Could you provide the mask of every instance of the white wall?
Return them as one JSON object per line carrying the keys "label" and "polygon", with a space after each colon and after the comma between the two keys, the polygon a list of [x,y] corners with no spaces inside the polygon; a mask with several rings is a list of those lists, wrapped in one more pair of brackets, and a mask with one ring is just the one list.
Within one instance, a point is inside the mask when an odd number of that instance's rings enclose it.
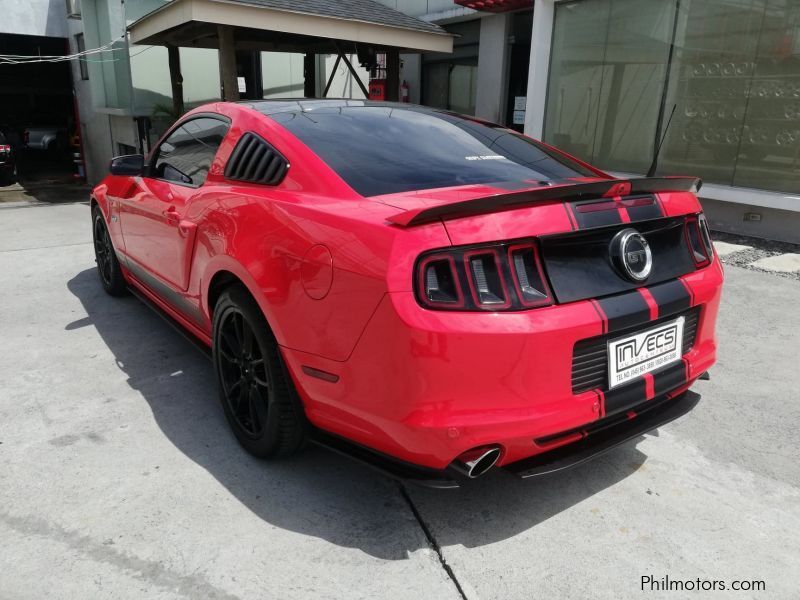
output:
{"label": "white wall", "polygon": [[[131,72],[134,98],[134,111],[138,114],[151,114],[154,107],[159,104],[169,107],[173,104],[168,62],[167,48],[159,46],[131,46],[130,51]],[[218,64],[218,51],[214,49],[192,48],[180,48],[181,71],[183,76],[183,92],[185,105],[190,108],[210,101],[220,100],[220,84]]]}
{"label": "white wall", "polygon": [[[110,124],[108,115],[96,112],[92,96],[92,90],[90,81],[81,79],[79,66],[77,61],[72,61],[70,65],[72,70],[73,87],[79,114],[80,127],[87,181],[91,184],[97,184],[107,173],[108,163],[113,154],[111,140]],[[68,30],[71,53],[77,52],[75,36],[83,31],[83,25],[80,20],[70,19],[68,23]]]}
{"label": "white wall", "polygon": [[293,53],[261,52],[262,80],[264,94],[264,98],[291,98],[302,97],[304,93],[304,59],[303,54]]}
{"label": "white wall", "polygon": [[417,54],[400,54],[401,61],[400,82],[405,81],[409,87],[409,102],[415,104],[419,104],[421,100],[421,55]]}
{"label": "white wall", "polygon": [[67,37],[68,33],[65,0],[0,0],[0,33],[56,37]]}
{"label": "white wall", "polygon": [[133,117],[129,116],[125,116],[109,115],[109,124],[113,141],[112,156],[120,155],[118,144],[124,144],[138,149],[138,143],[136,127]]}
{"label": "white wall", "polygon": [[[294,53],[262,52],[262,80],[265,98],[302,98],[304,94],[304,63],[303,55]],[[328,94],[332,98],[346,98],[363,99],[364,95],[344,62],[340,61]],[[321,97],[336,61],[336,55],[323,55],[317,58],[317,88]],[[369,86],[369,72],[359,66],[356,55],[347,55],[364,85]]]}

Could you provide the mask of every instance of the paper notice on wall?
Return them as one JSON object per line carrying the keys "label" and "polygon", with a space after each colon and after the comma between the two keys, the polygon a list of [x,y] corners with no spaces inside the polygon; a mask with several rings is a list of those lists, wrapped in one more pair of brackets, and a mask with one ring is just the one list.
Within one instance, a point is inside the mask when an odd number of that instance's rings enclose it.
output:
{"label": "paper notice on wall", "polygon": [[239,93],[246,93],[247,90],[245,77],[237,77],[238,89]]}
{"label": "paper notice on wall", "polygon": [[513,124],[518,125],[524,125],[525,121],[525,110],[515,110],[513,113]]}
{"label": "paper notice on wall", "polygon": [[515,96],[514,103],[514,111],[526,111],[527,98],[526,96]]}

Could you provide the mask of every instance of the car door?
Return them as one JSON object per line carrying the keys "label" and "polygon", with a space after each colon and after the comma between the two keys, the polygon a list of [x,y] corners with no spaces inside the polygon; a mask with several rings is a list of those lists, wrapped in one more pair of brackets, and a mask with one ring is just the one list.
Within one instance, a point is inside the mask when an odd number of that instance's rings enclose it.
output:
{"label": "car door", "polygon": [[126,254],[133,261],[131,268],[135,275],[144,271],[144,276],[153,275],[178,290],[184,291],[188,288],[191,260],[197,224],[185,218],[193,197],[204,184],[218,149],[229,127],[229,122],[223,116],[205,115],[191,118],[172,130],[153,152],[144,176],[136,180],[137,190],[121,203],[120,219]]}

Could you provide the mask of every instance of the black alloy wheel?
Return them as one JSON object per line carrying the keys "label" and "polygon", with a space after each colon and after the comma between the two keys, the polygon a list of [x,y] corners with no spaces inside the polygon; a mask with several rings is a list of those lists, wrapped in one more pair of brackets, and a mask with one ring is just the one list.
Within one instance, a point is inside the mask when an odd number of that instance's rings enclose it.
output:
{"label": "black alloy wheel", "polygon": [[221,293],[214,310],[212,350],[220,397],[226,417],[239,443],[250,453],[259,458],[291,455],[305,444],[307,425],[301,403],[286,368],[277,343],[259,306],[243,286],[233,285]]}
{"label": "black alloy wheel", "polygon": [[93,221],[93,237],[95,256],[98,271],[104,290],[112,296],[120,296],[125,294],[127,290],[125,281],[102,213],[98,207],[92,209]]}
{"label": "black alloy wheel", "polygon": [[256,439],[263,434],[268,415],[268,400],[271,387],[263,353],[255,338],[253,330],[239,309],[231,308],[225,314],[219,326],[218,349],[220,381],[225,402],[238,427],[248,436]]}

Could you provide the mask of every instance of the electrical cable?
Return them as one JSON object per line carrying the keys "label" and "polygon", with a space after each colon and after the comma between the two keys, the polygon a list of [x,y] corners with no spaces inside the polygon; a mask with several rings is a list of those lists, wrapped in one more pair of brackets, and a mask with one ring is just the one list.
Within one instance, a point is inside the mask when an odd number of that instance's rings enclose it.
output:
{"label": "electrical cable", "polygon": [[[30,56],[9,54],[5,55],[0,55],[0,64],[17,64],[40,63],[54,63],[75,60],[85,60],[86,57],[106,52],[114,52],[123,50],[126,48],[113,48],[113,45],[118,42],[124,40],[124,36],[121,36],[97,48],[85,50],[74,54],[66,55],[34,55]],[[101,61],[104,62],[113,62],[111,61]]]}

